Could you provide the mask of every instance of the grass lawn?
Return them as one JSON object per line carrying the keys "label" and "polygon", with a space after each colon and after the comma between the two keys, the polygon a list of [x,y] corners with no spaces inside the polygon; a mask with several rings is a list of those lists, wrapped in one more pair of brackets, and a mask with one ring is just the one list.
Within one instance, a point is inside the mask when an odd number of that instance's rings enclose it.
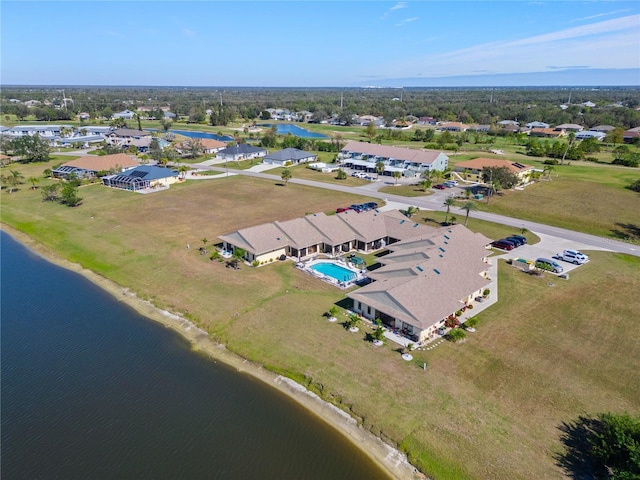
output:
{"label": "grass lawn", "polygon": [[414,184],[412,185],[391,185],[380,188],[378,191],[382,193],[386,193],[409,197],[427,196],[432,194],[433,192],[430,188],[425,192],[422,187],[418,184]]}
{"label": "grass lawn", "polygon": [[[348,176],[343,181],[336,178],[337,172],[321,172],[306,167],[306,165],[298,165],[296,166],[287,167],[292,173],[292,178],[310,180],[328,183],[332,183],[347,186],[361,186],[370,183],[366,180]],[[269,170],[267,173],[280,176],[284,168],[280,167]]]}
{"label": "grass lawn", "polygon": [[[558,478],[564,475],[555,458],[562,449],[560,427],[583,413],[638,411],[640,407],[640,332],[637,293],[640,286],[640,262],[638,258],[600,252],[589,252],[592,261],[573,272],[569,281],[547,276],[536,279],[500,262],[499,304],[479,314],[478,331],[461,344],[444,343],[431,351],[414,351],[414,362],[404,362],[393,344],[377,348],[364,340],[371,329],[366,325],[355,335],[322,317],[333,304],[344,300],[345,293],[298,270],[289,262],[277,262],[257,269],[244,265],[237,272],[198,253],[196,246],[213,243],[220,234],[269,221],[290,219],[315,211],[334,211],[336,207],[369,200],[364,197],[291,184],[284,188],[273,181],[235,176],[217,180],[184,182],[157,194],[139,195],[95,185],[80,188],[83,204],[75,209],[41,201],[39,192],[22,185],[16,193],[2,192],[1,221],[24,232],[65,257],[91,269],[153,301],[157,306],[187,315],[233,351],[277,371],[288,372],[323,397],[355,416],[366,428],[401,446],[420,469],[436,479],[507,479]],[[26,178],[40,173],[51,164],[17,166]],[[445,215],[440,212],[421,212],[413,218],[429,223]],[[476,220],[471,216],[470,228],[496,228]]]}

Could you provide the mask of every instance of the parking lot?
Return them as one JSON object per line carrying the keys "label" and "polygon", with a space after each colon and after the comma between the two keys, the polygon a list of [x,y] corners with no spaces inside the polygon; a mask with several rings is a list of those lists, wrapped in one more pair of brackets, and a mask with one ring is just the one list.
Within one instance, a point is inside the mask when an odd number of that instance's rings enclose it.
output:
{"label": "parking lot", "polygon": [[507,259],[514,259],[521,258],[533,261],[541,257],[554,260],[563,267],[563,273],[567,273],[581,266],[552,258],[557,254],[569,249],[584,251],[588,256],[588,249],[593,250],[592,247],[556,237],[549,236],[535,233],[540,237],[540,242],[534,245],[526,244],[507,252],[501,253],[499,257]]}

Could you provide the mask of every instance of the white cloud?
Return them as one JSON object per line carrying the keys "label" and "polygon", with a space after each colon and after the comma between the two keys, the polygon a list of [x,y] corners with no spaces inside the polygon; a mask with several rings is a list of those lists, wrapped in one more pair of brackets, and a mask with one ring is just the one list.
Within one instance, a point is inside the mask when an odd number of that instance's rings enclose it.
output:
{"label": "white cloud", "polygon": [[401,21],[394,26],[399,27],[408,23],[415,21],[419,19],[419,17],[410,17],[412,18],[408,18]]}
{"label": "white cloud", "polygon": [[633,15],[520,39],[493,42],[408,60],[380,67],[392,77],[414,76],[416,71],[420,71],[426,76],[468,75],[477,70],[489,69],[497,73],[519,73],[549,71],[549,65],[582,65],[591,68],[640,68],[640,15]]}
{"label": "white cloud", "polygon": [[618,10],[610,12],[593,15],[586,17],[576,19],[569,21],[572,23],[588,20],[590,20],[601,17],[615,15],[621,13],[625,13],[629,11],[629,9],[626,9],[622,10]]}
{"label": "white cloud", "polygon": [[381,16],[381,19],[385,19],[393,12],[397,10],[403,9],[408,7],[408,6],[407,2],[398,2],[388,10]]}

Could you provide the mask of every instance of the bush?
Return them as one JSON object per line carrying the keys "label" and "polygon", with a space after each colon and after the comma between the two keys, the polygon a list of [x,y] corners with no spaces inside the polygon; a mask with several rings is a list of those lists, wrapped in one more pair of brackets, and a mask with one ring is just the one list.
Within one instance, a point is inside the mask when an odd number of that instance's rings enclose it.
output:
{"label": "bush", "polygon": [[628,188],[636,192],[640,192],[640,179],[638,179],[628,186]]}
{"label": "bush", "polygon": [[252,266],[257,267],[260,265],[260,261],[256,260],[254,260],[251,264]]}
{"label": "bush", "polygon": [[466,334],[463,329],[455,328],[449,332],[447,336],[449,340],[453,342],[457,342],[466,338]]}
{"label": "bush", "polygon": [[455,312],[455,314],[458,318],[459,317],[461,316],[463,312],[460,310],[459,310]]}
{"label": "bush", "polygon": [[559,163],[559,161],[555,159],[547,159],[543,161],[543,164],[548,165],[558,165]]}
{"label": "bush", "polygon": [[478,324],[478,320],[477,317],[474,316],[467,319],[464,324],[466,328],[467,327],[474,327]]}
{"label": "bush", "polygon": [[468,306],[467,304],[467,309],[472,309],[474,308],[473,304],[469,304]]}
{"label": "bush", "polygon": [[485,289],[483,292],[483,296],[485,297],[489,296],[490,292],[490,289]]}

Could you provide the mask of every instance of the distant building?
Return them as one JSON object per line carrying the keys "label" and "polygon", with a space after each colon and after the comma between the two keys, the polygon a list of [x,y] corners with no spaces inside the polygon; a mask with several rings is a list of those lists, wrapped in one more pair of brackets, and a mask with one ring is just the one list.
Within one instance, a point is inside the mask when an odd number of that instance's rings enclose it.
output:
{"label": "distant building", "polygon": [[126,110],[119,112],[112,115],[112,119],[116,119],[120,118],[121,119],[130,120],[134,118],[135,112],[134,112],[130,110]]}
{"label": "distant building", "polygon": [[541,128],[545,129],[550,127],[550,125],[546,123],[537,121],[533,121],[526,124],[524,125],[528,128],[532,129],[537,128]]}
{"label": "distant building", "polygon": [[471,160],[457,163],[454,169],[463,179],[469,181],[482,182],[482,169],[491,167],[496,168],[504,167],[517,176],[520,184],[525,184],[529,182],[531,174],[534,170],[533,166],[523,164],[504,159],[482,158],[478,158]]}
{"label": "distant building", "polygon": [[237,161],[259,158],[266,156],[268,152],[267,150],[261,147],[257,147],[246,144],[240,144],[225,148],[217,152],[216,158],[224,160]]}

